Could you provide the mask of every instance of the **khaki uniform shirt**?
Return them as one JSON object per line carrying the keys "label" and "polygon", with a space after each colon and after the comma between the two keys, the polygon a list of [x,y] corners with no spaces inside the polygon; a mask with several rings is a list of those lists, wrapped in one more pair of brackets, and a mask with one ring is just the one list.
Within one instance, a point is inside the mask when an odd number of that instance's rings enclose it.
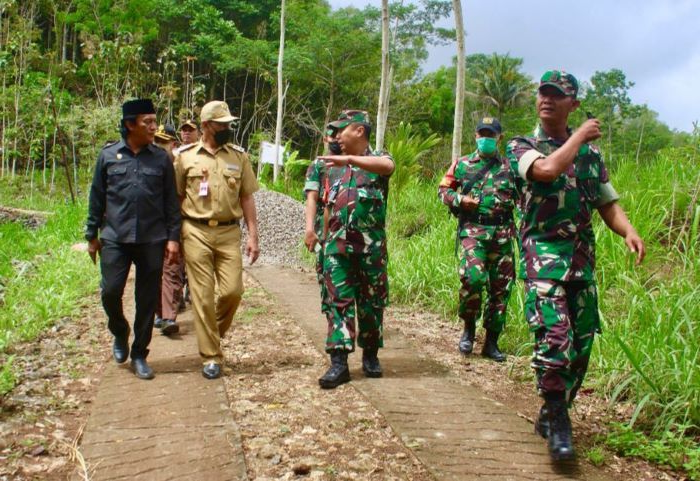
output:
{"label": "khaki uniform shirt", "polygon": [[[259,187],[248,157],[243,148],[230,144],[226,144],[218,149],[213,156],[200,142],[184,147],[175,158],[175,175],[178,194],[183,200],[181,210],[183,218],[212,219],[222,222],[240,219],[243,215],[239,197],[255,193]],[[206,190],[201,187],[205,181],[207,185]]]}

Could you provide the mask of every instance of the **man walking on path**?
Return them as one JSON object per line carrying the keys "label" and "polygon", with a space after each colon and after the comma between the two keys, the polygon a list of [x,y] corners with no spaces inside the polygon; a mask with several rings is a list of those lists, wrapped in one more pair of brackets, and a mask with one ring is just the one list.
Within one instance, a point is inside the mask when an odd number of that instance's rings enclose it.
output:
{"label": "man walking on path", "polygon": [[135,290],[136,310],[133,327],[135,336],[131,348],[131,365],[137,377],[150,380],[155,375],[146,362],[152,332],[154,315],[158,302],[163,261],[175,263],[179,255],[180,217],[174,179],[173,165],[165,151],[152,144],[157,126],[154,106],[148,98],[124,102],[122,109],[122,140],[106,145],[99,154],[90,191],[89,208],[85,237],[88,242],[88,251],[94,263],[99,252],[100,256],[102,303],[108,318],[108,327],[114,336],[113,357],[119,363],[124,363],[129,356],[129,325],[123,313],[122,298],[131,264],[136,268]]}
{"label": "man walking on path", "polygon": [[[159,300],[154,323],[154,328],[159,329],[161,333],[168,336],[179,332],[179,327],[176,321],[178,310],[182,301],[184,280],[184,258],[181,252],[177,262],[164,262],[161,283],[161,295]],[[155,143],[166,151],[172,162],[173,154],[177,140],[174,127],[170,124],[160,125],[155,135]]]}
{"label": "man walking on path", "polygon": [[461,288],[459,292],[459,317],[464,321],[464,331],[459,343],[459,351],[466,355],[473,351],[477,319],[481,312],[482,291],[486,286],[487,300],[483,316],[486,335],[481,355],[502,363],[507,357],[499,350],[497,341],[505,326],[506,310],[514,280],[513,241],[515,230],[513,212],[517,195],[515,183],[508,160],[498,153],[498,142],[502,139],[501,126],[497,118],[485,117],[477,125],[475,135],[477,150],[469,155],[455,160],[440,183],[438,193],[440,200],[458,215],[458,239],[462,248],[459,266]]}
{"label": "man walking on path", "polygon": [[[354,351],[356,338],[359,346],[363,348],[363,371],[367,377],[382,377],[382,370],[378,358],[378,349],[383,346],[383,312],[388,300],[387,253],[385,223],[389,181],[395,166],[392,158],[386,153],[372,152],[369,147],[371,127],[367,112],[347,109],[341,113],[336,121],[330,123],[328,128],[336,129],[335,137],[342,151],[341,155],[326,155],[318,157],[326,163],[330,185],[327,201],[328,226],[324,251],[324,277],[329,301],[326,351],[330,354],[331,366],[319,380],[321,388],[331,389],[350,380],[347,361],[348,353]],[[357,336],[355,324],[356,314],[359,331]]]}
{"label": "man walking on path", "polygon": [[644,244],[617,201],[619,197],[612,186],[598,147],[589,143],[601,137],[600,122],[590,117],[575,132],[568,127],[568,116],[581,105],[577,99],[578,83],[574,75],[553,69],[541,77],[536,103],[540,123],[532,136],[514,137],[507,146],[507,155],[521,187],[521,275],[525,280],[525,314],[531,331],[535,336],[534,354],[532,364],[536,373],[538,390],[545,401],[536,424],[536,431],[548,440],[552,460],[572,459],[574,455],[570,419],[567,411],[583,382],[587,369],[595,333],[600,331],[595,273],[595,243],[592,222],[593,209],[597,210],[608,227],[623,238],[628,248],[636,254],[638,265],[645,256]]}
{"label": "man walking on path", "polygon": [[232,136],[231,123],[238,118],[231,115],[227,103],[213,100],[202,107],[201,116],[203,138],[198,142],[182,148],[175,161],[177,191],[182,200],[181,211],[183,218],[182,237],[199,350],[204,365],[202,373],[208,379],[219,378],[223,359],[220,342],[230,326],[243,294],[240,218],[245,218],[248,234],[245,251],[252,265],[259,255],[257,220],[253,194],[259,187],[247,155],[242,147],[230,143]]}

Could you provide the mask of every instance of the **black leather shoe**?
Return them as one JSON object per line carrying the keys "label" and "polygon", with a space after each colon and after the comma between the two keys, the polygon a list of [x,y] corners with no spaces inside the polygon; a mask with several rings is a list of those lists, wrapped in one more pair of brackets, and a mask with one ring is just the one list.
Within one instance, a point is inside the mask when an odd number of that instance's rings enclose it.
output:
{"label": "black leather shoe", "polygon": [[380,378],[383,374],[381,366],[378,357],[378,348],[369,348],[363,349],[362,364],[362,368],[364,373],[366,377],[373,378]]}
{"label": "black leather shoe", "polygon": [[128,359],[129,351],[128,335],[121,337],[115,337],[113,343],[113,356],[116,362],[120,364],[124,363]]}
{"label": "black leather shoe", "polygon": [[344,350],[335,350],[330,353],[331,361],[331,366],[319,380],[320,387],[324,389],[332,389],[340,385],[350,381],[350,375],[347,360],[348,352]]}
{"label": "black leather shoe", "polygon": [[210,362],[203,367],[202,374],[205,378],[210,379],[215,379],[221,377],[221,367],[218,363]]}
{"label": "black leather shoe", "polygon": [[164,319],[161,331],[162,334],[168,336],[179,332],[179,326],[174,320],[168,319]]}
{"label": "black leather shoe", "polygon": [[574,459],[575,455],[573,447],[572,434],[572,427],[568,412],[568,408],[564,400],[555,400],[553,401],[547,401],[547,409],[549,412],[549,430],[548,445],[551,458],[555,461],[561,461]]}
{"label": "black leather shoe", "polygon": [[459,344],[459,350],[462,354],[466,355],[472,353],[474,346],[476,324],[475,322],[465,321],[465,326],[464,331],[460,339]]}
{"label": "black leather shoe", "polygon": [[506,355],[499,350],[497,343],[498,338],[500,334],[490,331],[486,331],[486,337],[483,348],[481,353],[483,357],[489,358],[497,362],[504,362],[506,359]]}
{"label": "black leather shoe", "polygon": [[131,366],[135,374],[138,378],[147,380],[155,378],[153,370],[149,366],[144,358],[136,358],[131,360]]}
{"label": "black leather shoe", "polygon": [[153,327],[156,329],[162,329],[165,320],[160,317],[156,316],[155,318]]}
{"label": "black leather shoe", "polygon": [[535,422],[535,433],[540,435],[542,438],[547,439],[549,435],[549,431],[550,427],[549,422],[549,414],[548,409],[546,404],[543,404],[539,412],[538,418]]}

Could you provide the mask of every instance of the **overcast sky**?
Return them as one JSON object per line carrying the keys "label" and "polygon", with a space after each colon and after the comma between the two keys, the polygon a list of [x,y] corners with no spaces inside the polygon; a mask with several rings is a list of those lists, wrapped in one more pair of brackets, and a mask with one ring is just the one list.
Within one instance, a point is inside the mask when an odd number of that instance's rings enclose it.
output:
{"label": "overcast sky", "polygon": [[[646,104],[658,113],[661,120],[677,130],[692,131],[692,121],[700,120],[700,0],[631,0],[571,2],[535,0],[503,0],[488,2],[473,0],[462,0],[467,53],[506,54],[524,59],[523,70],[537,80],[544,71],[553,68],[564,69],[574,74],[581,81],[587,81],[595,71],[620,68],[635,85],[629,92],[635,104]],[[457,49],[454,45],[430,48],[430,57],[423,69],[427,72],[450,63]],[[334,8],[349,6],[381,5],[380,0],[329,0]],[[453,27],[451,18],[443,26]]]}

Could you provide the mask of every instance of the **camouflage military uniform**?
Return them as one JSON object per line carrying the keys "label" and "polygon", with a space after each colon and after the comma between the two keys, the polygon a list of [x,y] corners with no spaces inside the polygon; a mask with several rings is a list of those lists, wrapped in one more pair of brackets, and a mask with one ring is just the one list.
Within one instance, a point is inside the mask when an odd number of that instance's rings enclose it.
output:
{"label": "camouflage military uniform", "polygon": [[556,151],[564,143],[548,137],[539,126],[532,137],[515,137],[507,145],[507,155],[514,171],[519,173],[518,182],[522,190],[521,205],[522,222],[520,228],[521,254],[521,275],[525,280],[525,313],[531,332],[536,336],[532,365],[536,372],[540,393],[564,392],[568,401],[573,401],[586,373],[595,334],[600,328],[594,272],[595,264],[595,241],[591,222],[593,209],[619,199],[609,182],[608,174],[598,149],[593,144],[583,145],[570,168],[551,183],[527,180],[526,175],[533,162]]}
{"label": "camouflage military uniform", "polygon": [[[504,328],[506,309],[514,279],[513,240],[515,233],[513,214],[517,192],[514,178],[507,159],[499,158],[496,162],[474,186],[471,191],[471,196],[480,199],[479,205],[474,213],[466,213],[460,218],[459,237],[462,248],[459,266],[460,290],[459,317],[466,322],[474,322],[480,314],[483,287],[488,287],[488,300],[483,318],[485,329],[499,334]],[[489,158],[480,158],[478,151],[453,162],[440,184],[438,194],[444,204],[459,209],[464,185],[489,163]]]}
{"label": "camouflage military uniform", "polygon": [[314,230],[319,240],[319,248],[316,252],[316,271],[321,293],[321,309],[323,313],[327,313],[329,306],[323,273],[323,231],[324,227],[323,220],[325,204],[324,199],[324,194],[328,188],[328,178],[326,174],[327,170],[323,161],[317,159],[307,168],[304,190],[306,196],[311,190],[319,193],[314,221]]}
{"label": "camouflage military uniform", "polygon": [[[330,306],[327,312],[328,326],[328,336],[326,342],[326,351],[330,352],[336,349],[353,351],[355,339],[361,348],[383,347],[383,312],[388,300],[387,252],[385,224],[389,177],[368,172],[355,166],[332,167],[328,173],[331,189],[328,197],[329,219],[329,230],[325,245],[323,270]],[[373,153],[368,150],[364,155],[388,155],[380,152]],[[355,327],[355,314],[358,319],[359,337]]]}

